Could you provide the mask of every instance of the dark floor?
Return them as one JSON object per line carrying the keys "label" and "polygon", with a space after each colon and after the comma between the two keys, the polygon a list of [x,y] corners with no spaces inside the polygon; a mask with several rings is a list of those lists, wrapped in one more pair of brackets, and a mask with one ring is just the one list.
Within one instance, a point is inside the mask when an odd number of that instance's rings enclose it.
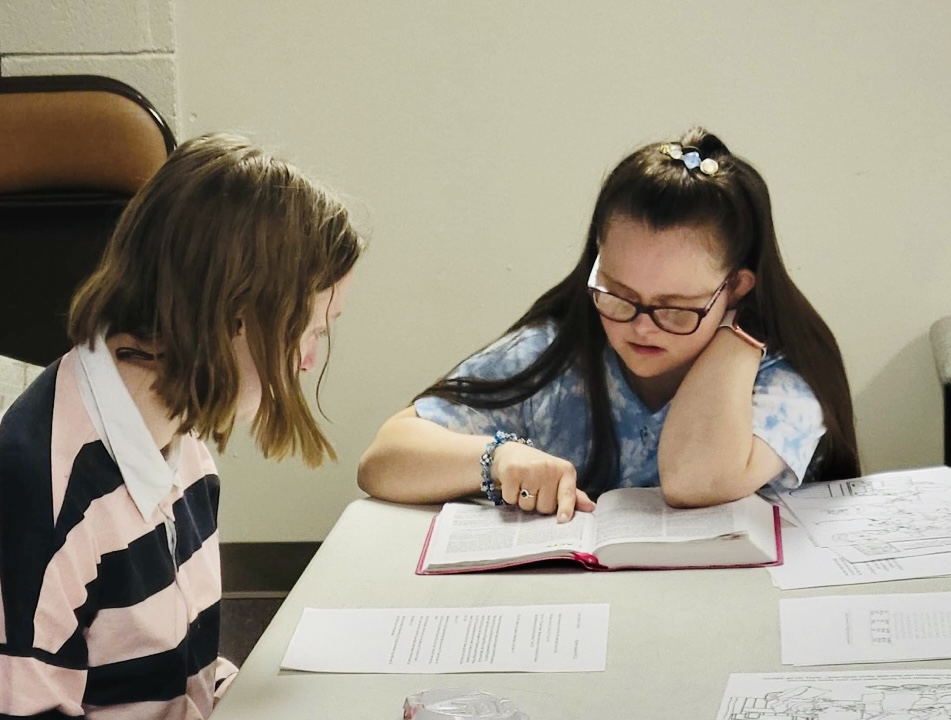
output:
{"label": "dark floor", "polygon": [[249,598],[223,599],[221,603],[221,637],[218,653],[240,667],[282,603],[283,597],[277,598]]}
{"label": "dark floor", "polygon": [[319,547],[318,542],[281,542],[277,543],[223,543],[221,549],[223,599],[221,603],[221,633],[219,653],[240,667],[275,614],[289,591]]}

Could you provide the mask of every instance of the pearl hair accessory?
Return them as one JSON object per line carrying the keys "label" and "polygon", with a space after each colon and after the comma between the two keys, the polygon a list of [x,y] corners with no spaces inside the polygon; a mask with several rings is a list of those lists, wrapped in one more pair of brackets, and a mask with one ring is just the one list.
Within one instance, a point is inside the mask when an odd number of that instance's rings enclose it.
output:
{"label": "pearl hair accessory", "polygon": [[665,143],[660,148],[660,152],[668,156],[674,160],[680,160],[688,170],[693,170],[699,168],[701,172],[708,176],[712,176],[716,174],[719,168],[718,162],[712,158],[705,158],[701,159],[699,151],[697,148],[689,146],[685,147],[676,143]]}

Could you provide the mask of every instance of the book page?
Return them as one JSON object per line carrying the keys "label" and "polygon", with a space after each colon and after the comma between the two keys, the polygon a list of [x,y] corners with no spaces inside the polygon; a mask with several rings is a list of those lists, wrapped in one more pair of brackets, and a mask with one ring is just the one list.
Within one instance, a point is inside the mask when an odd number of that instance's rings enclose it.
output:
{"label": "book page", "polygon": [[314,672],[349,673],[399,673],[422,674],[494,672],[580,672],[605,670],[609,617],[609,604],[510,606],[467,608],[305,609],[281,664],[281,668]]}
{"label": "book page", "polygon": [[616,542],[676,542],[718,537],[736,532],[733,504],[693,509],[673,509],[666,505],[659,488],[625,488],[604,493],[600,498],[594,514],[597,520],[596,548]]}
{"label": "book page", "polygon": [[447,503],[439,513],[426,555],[426,566],[455,566],[464,567],[471,563],[482,564],[509,559],[537,557],[565,557],[574,552],[590,552],[593,539],[593,518],[590,513],[576,512],[572,520],[566,523],[558,523],[556,517],[523,512],[517,508],[453,503]]}
{"label": "book page", "polygon": [[920,670],[907,671],[881,671],[730,674],[716,720],[740,720],[780,718],[806,718],[816,720],[845,720],[928,719],[951,718],[951,670]]}
{"label": "book page", "polygon": [[917,593],[911,594],[854,595],[780,600],[782,659],[783,664],[810,665],[886,662],[951,658],[951,593]]}

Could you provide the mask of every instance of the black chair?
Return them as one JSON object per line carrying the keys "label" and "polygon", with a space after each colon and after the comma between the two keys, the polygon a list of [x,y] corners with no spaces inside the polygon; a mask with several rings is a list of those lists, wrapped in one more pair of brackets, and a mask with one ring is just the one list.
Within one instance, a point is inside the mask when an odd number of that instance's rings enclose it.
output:
{"label": "black chair", "polygon": [[951,315],[936,321],[930,328],[930,339],[938,378],[942,387],[943,399],[943,442],[944,464],[951,467]]}
{"label": "black chair", "polygon": [[73,291],[95,267],[121,213],[134,193],[154,174],[177,144],[168,124],[146,98],[125,83],[99,76],[0,77],[0,317],[0,355],[45,367],[70,348],[64,324]]}

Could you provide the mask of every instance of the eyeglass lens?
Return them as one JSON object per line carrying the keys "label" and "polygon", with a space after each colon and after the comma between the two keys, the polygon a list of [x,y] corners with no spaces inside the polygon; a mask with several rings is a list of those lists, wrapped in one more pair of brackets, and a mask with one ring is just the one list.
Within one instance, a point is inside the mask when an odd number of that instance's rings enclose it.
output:
{"label": "eyeglass lens", "polygon": [[610,320],[617,322],[628,322],[634,319],[639,312],[647,312],[655,324],[663,330],[677,334],[689,334],[695,331],[699,325],[701,320],[700,314],[693,310],[674,308],[652,308],[645,310],[624,299],[602,291],[592,290],[592,298],[596,308],[600,314]]}

